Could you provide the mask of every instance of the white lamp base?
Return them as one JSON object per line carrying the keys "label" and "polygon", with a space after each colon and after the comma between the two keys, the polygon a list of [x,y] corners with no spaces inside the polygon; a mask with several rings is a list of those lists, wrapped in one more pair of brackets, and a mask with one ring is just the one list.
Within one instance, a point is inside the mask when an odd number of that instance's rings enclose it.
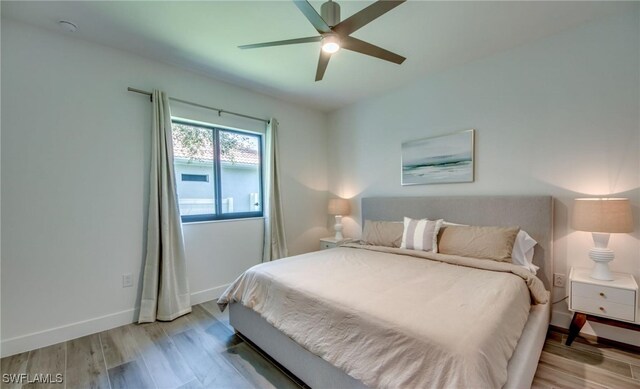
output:
{"label": "white lamp base", "polygon": [[342,232],[343,231],[343,227],[341,221],[343,216],[339,215],[335,215],[336,223],[334,226],[335,232],[335,236],[334,238],[338,241],[340,241],[344,239]]}
{"label": "white lamp base", "polygon": [[595,247],[589,250],[589,256],[594,261],[595,265],[590,276],[591,278],[599,280],[609,281],[614,280],[614,278],[607,264],[614,259],[614,252],[607,248],[610,234],[606,233],[591,233],[594,241]]}

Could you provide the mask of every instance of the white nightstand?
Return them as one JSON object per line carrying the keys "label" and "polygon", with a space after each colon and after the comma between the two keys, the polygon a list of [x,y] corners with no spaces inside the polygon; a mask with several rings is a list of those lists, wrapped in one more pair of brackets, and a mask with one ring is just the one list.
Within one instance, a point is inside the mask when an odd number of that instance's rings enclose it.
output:
{"label": "white nightstand", "polygon": [[579,268],[572,268],[569,277],[569,310],[574,312],[566,344],[570,345],[580,331],[587,320],[639,331],[640,325],[634,323],[636,319],[638,292],[638,286],[632,275],[621,273],[613,273],[614,281],[603,281],[590,278],[591,269]]}
{"label": "white nightstand", "polygon": [[320,239],[320,249],[322,250],[334,248],[339,246],[342,244],[352,241],[352,239],[344,238],[346,239],[338,240],[333,237],[326,237],[328,238],[324,238]]}

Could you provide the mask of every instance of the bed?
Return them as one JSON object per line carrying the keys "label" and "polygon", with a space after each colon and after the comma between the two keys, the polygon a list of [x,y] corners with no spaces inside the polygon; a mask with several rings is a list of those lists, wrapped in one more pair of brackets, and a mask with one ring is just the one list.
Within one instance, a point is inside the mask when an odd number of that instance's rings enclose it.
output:
{"label": "bed", "polygon": [[406,250],[354,245],[295,257],[261,265],[240,277],[220,298],[221,307],[229,303],[231,326],[311,387],[320,388],[409,387],[498,387],[515,388],[530,387],[550,320],[550,304],[548,300],[552,267],[551,257],[553,200],[548,196],[462,196],[445,197],[363,198],[362,203],[362,220],[402,220],[403,216],[438,218],[471,225],[520,226],[538,242],[533,261],[539,268],[537,278],[508,264],[427,253],[416,255]]}

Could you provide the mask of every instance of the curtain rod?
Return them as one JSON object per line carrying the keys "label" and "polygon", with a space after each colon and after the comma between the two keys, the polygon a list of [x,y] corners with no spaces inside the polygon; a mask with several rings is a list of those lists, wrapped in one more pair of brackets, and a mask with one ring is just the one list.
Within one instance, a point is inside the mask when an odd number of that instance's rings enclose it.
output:
{"label": "curtain rod", "polygon": [[[221,109],[200,104],[176,98],[169,97],[170,100],[194,106],[201,108],[217,111],[219,116],[223,113],[237,116],[245,118],[263,122],[267,124],[269,123],[269,120],[238,113]],[[152,93],[147,91],[142,90],[130,87],[126,89],[131,92],[142,94],[146,95],[152,98]]]}

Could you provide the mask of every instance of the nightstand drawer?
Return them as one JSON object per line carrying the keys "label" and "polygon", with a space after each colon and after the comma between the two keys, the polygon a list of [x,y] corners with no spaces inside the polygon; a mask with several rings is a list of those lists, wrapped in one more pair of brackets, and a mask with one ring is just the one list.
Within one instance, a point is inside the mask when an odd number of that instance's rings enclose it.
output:
{"label": "nightstand drawer", "polygon": [[575,297],[579,296],[603,302],[608,302],[625,305],[635,306],[635,291],[631,290],[615,288],[605,286],[586,284],[578,282],[572,282],[572,295]]}
{"label": "nightstand drawer", "polygon": [[577,295],[573,295],[571,302],[571,309],[573,310],[605,317],[629,321],[635,321],[635,305],[628,305],[620,304],[608,301],[599,300],[594,298],[590,298]]}

